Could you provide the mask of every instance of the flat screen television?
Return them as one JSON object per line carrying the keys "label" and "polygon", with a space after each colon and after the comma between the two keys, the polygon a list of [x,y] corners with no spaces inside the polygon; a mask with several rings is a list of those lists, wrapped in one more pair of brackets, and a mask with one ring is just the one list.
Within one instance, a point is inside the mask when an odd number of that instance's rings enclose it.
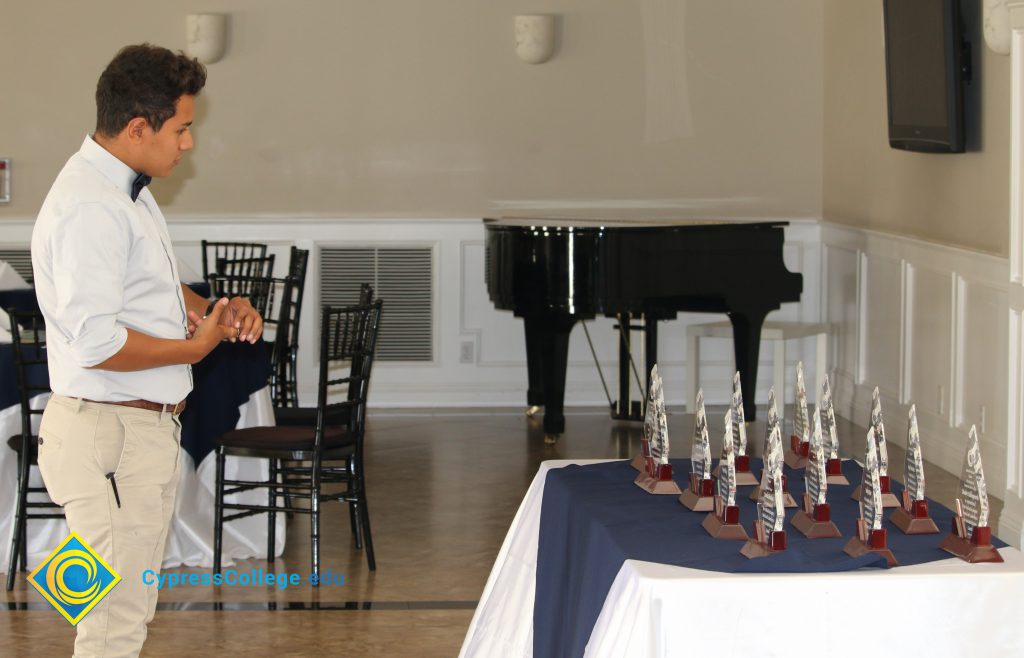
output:
{"label": "flat screen television", "polygon": [[959,0],[884,0],[884,24],[889,143],[891,147],[913,151],[941,153],[956,153],[965,151],[964,108],[964,84],[969,78],[969,50],[964,40]]}

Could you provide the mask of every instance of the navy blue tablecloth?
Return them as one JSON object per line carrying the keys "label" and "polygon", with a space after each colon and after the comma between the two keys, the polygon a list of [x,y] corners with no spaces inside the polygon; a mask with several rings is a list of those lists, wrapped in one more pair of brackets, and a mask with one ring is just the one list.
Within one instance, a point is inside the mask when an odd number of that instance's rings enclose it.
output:
{"label": "navy blue tablecloth", "polygon": [[[677,496],[648,494],[633,483],[637,473],[627,461],[552,469],[546,476],[539,529],[533,638],[535,658],[581,656],[610,588],[625,559],[632,559],[720,572],[822,572],[851,570],[866,567],[886,567],[885,559],[873,554],[851,559],[842,550],[854,533],[859,504],[849,498],[861,478],[861,469],[854,461],[845,461],[842,468],[851,485],[830,485],[829,498],[833,519],[844,537],[831,539],[807,539],[789,523],[796,509],[787,509],[787,550],[763,558],[747,559],[739,553],[744,542],[714,539],[700,526],[707,514],[692,512],[678,503]],[[931,500],[930,512],[941,532],[936,535],[905,535],[887,520],[892,511],[885,513],[888,545],[902,566],[951,557],[937,546],[950,530],[953,512]],[[756,503],[747,499],[752,487],[740,487],[737,494],[741,522],[749,534],[756,512]],[[803,472],[786,468],[790,493],[800,502],[804,489]],[[671,460],[676,480],[683,489],[690,470],[690,460]],[[760,473],[760,460],[751,460],[754,473]],[[900,497],[903,487],[894,481],[892,490]]]}
{"label": "navy blue tablecloth", "polygon": [[33,287],[26,289],[0,290],[0,309],[6,310],[13,309],[20,311],[38,311],[39,308]]}

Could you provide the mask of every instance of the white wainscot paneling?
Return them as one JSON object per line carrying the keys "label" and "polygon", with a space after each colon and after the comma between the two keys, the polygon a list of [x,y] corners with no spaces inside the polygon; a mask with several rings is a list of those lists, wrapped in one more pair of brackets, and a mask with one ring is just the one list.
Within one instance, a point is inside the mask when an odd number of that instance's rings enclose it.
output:
{"label": "white wainscot paneling", "polygon": [[1006,485],[1006,455],[1007,419],[1006,386],[1008,379],[1007,356],[1008,335],[1007,316],[1007,295],[1005,289],[979,283],[964,282],[960,287],[963,292],[963,337],[962,343],[963,364],[956,416],[956,427],[962,439],[955,447],[950,461],[956,465],[962,460],[968,430],[972,424],[977,425],[984,461],[994,466],[985,470],[993,491],[1002,493]]}
{"label": "white wainscot paneling", "polygon": [[953,301],[954,279],[951,273],[924,267],[908,266],[907,333],[905,361],[907,374],[905,384],[906,400],[916,403],[919,418],[927,414],[948,423],[951,416],[952,380],[954,354],[953,349]]}
{"label": "white wainscot paneling", "polygon": [[885,396],[898,399],[901,383],[902,343],[901,326],[902,304],[901,261],[865,253],[862,257],[861,332],[861,360],[862,366],[860,382],[870,387],[877,386]]}
{"label": "white wainscot paneling", "polygon": [[831,367],[836,376],[852,384],[858,378],[859,342],[858,276],[858,254],[856,250],[827,244],[825,248],[825,260],[827,264],[826,320],[831,326]]}

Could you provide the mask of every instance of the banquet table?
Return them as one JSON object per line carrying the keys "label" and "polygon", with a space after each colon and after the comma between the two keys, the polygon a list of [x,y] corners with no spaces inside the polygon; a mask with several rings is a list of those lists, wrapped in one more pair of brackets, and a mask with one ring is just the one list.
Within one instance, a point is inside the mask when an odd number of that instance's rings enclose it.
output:
{"label": "banquet table", "polygon": [[[182,565],[212,567],[215,466],[214,440],[218,435],[233,428],[274,425],[274,414],[267,381],[270,370],[268,347],[262,342],[255,345],[240,343],[223,343],[193,369],[194,389],[180,418],[182,426],[182,449],[179,453],[179,482],[175,507],[162,564],[166,568]],[[223,551],[226,565],[235,559],[266,556],[267,521],[264,515],[255,515],[224,525]],[[7,570],[16,502],[17,458],[13,450],[3,447],[0,453],[0,569]],[[28,521],[28,569],[34,568],[68,535],[68,527],[63,519]],[[20,406],[17,402],[15,373],[12,367],[3,367],[0,374],[0,441],[21,432]],[[236,479],[265,479],[269,472],[268,462],[262,459],[228,457],[225,476]],[[275,555],[281,555],[285,542],[285,517],[278,514],[276,521]],[[265,494],[250,491],[234,495],[239,502],[265,502]],[[13,346],[0,343],[0,365],[13,362]],[[45,406],[48,395],[39,395],[31,401],[34,408]],[[42,485],[37,468],[30,471],[30,484]]]}
{"label": "banquet table", "polygon": [[[839,552],[853,530],[842,525],[843,540],[806,540],[786,521],[790,554],[732,563],[740,572],[725,570],[743,545],[738,541],[716,541],[717,551],[698,567],[628,558],[610,568],[604,554],[652,542],[669,542],[672,528],[664,519],[680,518],[680,529],[704,517],[675,503],[672,496],[651,496],[633,485],[628,463],[599,460],[543,462],[515,517],[493,567],[461,649],[461,656],[677,656],[709,653],[715,656],[808,656],[895,655],[913,652],[931,656],[1024,655],[1024,636],[1018,621],[1024,613],[1024,558],[1015,548],[1001,547],[1004,564],[968,564],[956,558],[928,556],[950,525],[939,521],[942,534],[908,539],[919,540],[915,551],[902,544],[905,567],[798,573],[769,573],[771,560],[791,560],[802,551],[801,542],[836,542]],[[607,504],[591,493],[566,505],[573,518],[554,515],[559,509],[544,498],[546,487],[561,498],[565,483],[594,476],[588,464],[604,470],[599,477],[620,478],[612,487],[619,502]],[[642,507],[659,507],[659,528],[636,525],[629,514],[643,518]],[[834,511],[846,504],[854,483],[849,487],[829,488]],[[740,488],[741,518],[748,528],[753,515],[745,503],[749,488]],[[605,507],[624,506],[626,515],[601,519]],[[559,543],[560,536],[577,532],[583,541],[574,544]],[[897,529],[885,521],[897,560]],[[682,538],[697,544],[712,540],[704,534]],[[682,481],[686,473],[674,459],[677,481]],[[939,506],[932,502],[933,516],[939,520]],[[840,555],[832,568],[842,568]]]}

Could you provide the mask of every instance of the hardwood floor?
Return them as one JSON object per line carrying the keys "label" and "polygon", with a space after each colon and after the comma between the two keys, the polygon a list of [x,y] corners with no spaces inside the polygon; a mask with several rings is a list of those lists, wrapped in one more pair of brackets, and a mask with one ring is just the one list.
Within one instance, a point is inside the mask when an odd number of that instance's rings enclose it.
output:
{"label": "hardwood floor", "polygon": [[[555,446],[544,445],[540,418],[528,419],[520,411],[435,410],[416,412],[371,412],[367,439],[369,498],[378,569],[369,573],[363,552],[353,549],[347,511],[337,503],[324,505],[321,568],[344,574],[344,584],[319,587],[179,587],[162,593],[143,656],[301,656],[312,655],[456,657],[493,562],[519,504],[541,461],[548,459],[633,457],[643,425],[612,421],[604,410],[569,411],[566,432]],[[0,616],[1,653],[8,657],[70,655],[75,630],[31,589],[20,574],[14,592],[7,594],[8,611]],[[272,566],[263,560],[247,560],[235,566],[238,573],[259,569],[303,573],[309,571],[308,517],[296,514],[289,522],[286,552]],[[688,457],[694,417],[680,412],[669,415],[673,457]],[[959,476],[927,467],[928,495],[949,506],[954,498]],[[862,457],[865,429],[841,419],[839,429],[844,456]],[[708,408],[713,450],[718,451],[722,439],[721,409]],[[753,453],[759,453],[764,431],[763,418],[747,431]],[[890,445],[891,474],[902,478],[904,452]],[[886,428],[891,439],[906,432],[904,421],[893,416]],[[207,573],[204,569],[178,568],[170,573]],[[992,498],[992,516],[997,519],[1002,503]]]}

